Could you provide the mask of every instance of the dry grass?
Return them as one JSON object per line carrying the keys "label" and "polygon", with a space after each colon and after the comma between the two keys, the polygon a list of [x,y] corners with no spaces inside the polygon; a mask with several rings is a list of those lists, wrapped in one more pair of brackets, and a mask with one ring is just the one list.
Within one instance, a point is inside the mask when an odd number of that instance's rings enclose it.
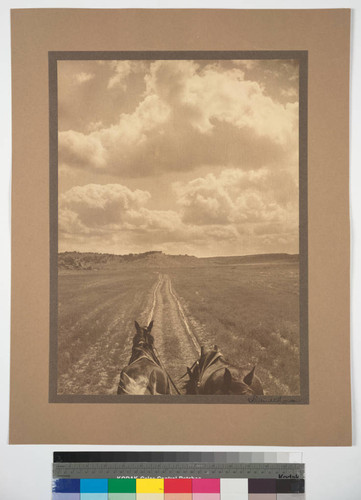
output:
{"label": "dry grass", "polygon": [[173,269],[169,270],[176,291],[189,315],[199,327],[197,333],[203,343],[218,345],[225,356],[229,361],[238,365],[257,364],[257,373],[261,379],[268,394],[299,394],[299,321],[298,262],[290,263],[252,264],[212,266],[205,268],[194,268],[188,271]]}
{"label": "dry grass", "polygon": [[[298,263],[294,261],[259,263],[240,263],[224,260],[221,264],[207,261],[195,266],[185,265],[167,268],[130,266],[123,264],[104,269],[83,271],[62,271],[59,275],[58,362],[59,393],[88,394],[103,394],[112,393],[120,368],[127,364],[134,332],[133,319],[142,320],[142,315],[149,309],[152,296],[151,290],[157,280],[158,272],[167,273],[199,340],[206,344],[217,344],[227,359],[237,365],[257,365],[256,372],[263,382],[267,394],[278,395],[294,395],[299,393],[299,324]],[[163,342],[168,354],[175,351],[176,341],[174,327],[175,321],[164,303],[166,311],[163,327]],[[174,356],[181,355],[180,348]]]}
{"label": "dry grass", "polygon": [[58,393],[106,393],[111,390],[121,367],[127,364],[130,353],[132,337],[134,333],[133,321],[142,317],[143,309],[147,304],[150,290],[158,274],[148,270],[138,273],[131,269],[117,269],[112,270],[88,271],[73,271],[59,274],[58,329]]}

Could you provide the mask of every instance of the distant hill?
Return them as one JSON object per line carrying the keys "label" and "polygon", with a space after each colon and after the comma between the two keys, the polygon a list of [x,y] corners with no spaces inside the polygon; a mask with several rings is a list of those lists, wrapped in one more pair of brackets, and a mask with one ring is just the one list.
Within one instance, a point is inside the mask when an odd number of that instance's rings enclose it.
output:
{"label": "distant hill", "polygon": [[119,255],[95,253],[66,252],[59,253],[58,258],[58,270],[88,270],[110,268],[117,267],[120,265],[155,268],[186,267],[198,265],[203,265],[197,257],[185,255],[169,255],[165,254],[161,251],[150,251],[145,253],[135,254]]}
{"label": "distant hill", "polygon": [[299,254],[275,253],[273,254],[260,254],[240,256],[211,257],[201,259],[216,265],[230,265],[258,263],[272,263],[299,262]]}
{"label": "distant hill", "polygon": [[72,271],[76,270],[83,271],[112,268],[116,268],[124,265],[128,266],[152,268],[193,267],[214,265],[215,266],[265,263],[298,262],[299,258],[299,254],[262,254],[242,256],[211,257],[207,258],[198,258],[194,256],[184,255],[170,255],[166,254],[161,251],[150,251],[145,253],[135,254],[120,255],[101,253],[63,252],[58,254],[58,269],[65,271]]}

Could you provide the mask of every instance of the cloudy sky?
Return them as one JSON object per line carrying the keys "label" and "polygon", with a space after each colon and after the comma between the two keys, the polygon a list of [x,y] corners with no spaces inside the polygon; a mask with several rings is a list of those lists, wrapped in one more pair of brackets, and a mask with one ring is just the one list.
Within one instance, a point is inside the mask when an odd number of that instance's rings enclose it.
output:
{"label": "cloudy sky", "polygon": [[173,254],[190,254],[198,256],[233,255],[280,252],[298,253],[298,63],[292,60],[180,61],[58,61],[59,171],[59,251],[71,250],[103,252],[122,254],[159,250]]}

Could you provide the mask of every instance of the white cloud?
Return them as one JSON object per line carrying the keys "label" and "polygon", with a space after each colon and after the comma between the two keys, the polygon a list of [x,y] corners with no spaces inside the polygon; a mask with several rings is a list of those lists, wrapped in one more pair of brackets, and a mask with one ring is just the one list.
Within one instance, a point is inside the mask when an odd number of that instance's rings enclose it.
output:
{"label": "white cloud", "polygon": [[298,121],[298,108],[297,103],[287,103],[285,106],[273,100],[265,94],[258,82],[244,79],[244,72],[238,68],[223,70],[215,65],[206,66],[203,70],[199,70],[199,66],[193,61],[180,61],[177,65],[172,61],[158,61],[152,64],[150,75],[147,79],[147,90],[150,95],[154,93],[176,108],[180,106],[188,117],[193,127],[205,134],[216,127],[215,120],[231,124],[239,129],[248,128],[254,131],[257,135],[267,137],[282,145],[287,145],[290,140],[295,140],[295,133]]}
{"label": "white cloud", "polygon": [[281,95],[286,97],[289,98],[297,98],[298,96],[298,94],[297,89],[296,89],[293,87],[285,89],[283,89],[281,91]]}
{"label": "white cloud", "polygon": [[123,164],[131,154],[143,145],[147,140],[147,134],[166,122],[169,114],[169,108],[156,96],[147,96],[136,109],[133,114],[122,114],[117,124],[106,128],[98,128],[87,135],[73,130],[59,132],[59,157],[61,163],[91,169],[100,169],[107,170],[111,167],[116,170],[121,170]]}
{"label": "white cloud", "polygon": [[285,171],[281,172],[264,169],[245,172],[234,169],[226,169],[218,176],[209,173],[206,177],[196,179],[187,183],[174,183],[173,188],[178,198],[178,203],[184,221],[198,225],[221,224],[234,224],[238,227],[243,224],[276,223],[292,223],[297,226],[298,218],[297,186],[289,172]]}
{"label": "white cloud", "polygon": [[123,240],[134,246],[151,246],[178,242],[182,244],[196,244],[214,241],[233,240],[238,236],[236,228],[228,225],[212,224],[200,228],[193,224],[189,224],[182,220],[178,212],[170,210],[151,210],[146,207],[151,195],[146,191],[138,190],[132,191],[126,187],[118,184],[102,185],[89,185],[73,187],[62,195],[59,200],[59,232],[63,241],[78,241],[84,237],[88,237],[88,245],[91,245],[93,239],[103,238],[103,244]]}
{"label": "white cloud", "polygon": [[[118,184],[99,185],[97,184],[90,184],[83,186],[76,186],[61,195],[59,199],[59,211],[64,219],[64,223],[71,221],[70,229],[72,229],[75,220],[78,220],[84,227],[93,228],[105,228],[113,224],[121,224],[127,220],[128,214],[138,210],[150,200],[150,192],[139,190],[132,191],[126,187]],[[70,232],[68,227],[60,226]]]}
{"label": "white cloud", "polygon": [[257,67],[259,61],[257,60],[245,60],[239,59],[241,60],[236,59],[231,61],[234,65],[247,70],[251,70]]}
{"label": "white cloud", "polygon": [[101,236],[107,241],[124,238],[134,243],[149,242],[153,239],[157,241],[175,241],[187,238],[188,229],[182,222],[178,213],[170,210],[151,210],[145,207],[150,199],[150,193],[142,190],[133,191],[120,184],[110,184],[104,185],[90,184],[83,186],[76,186],[62,194],[59,199],[59,233],[67,239],[83,237],[88,234],[89,240]]}
{"label": "white cloud", "polygon": [[233,202],[224,186],[218,183],[215,175],[210,174],[205,178],[196,179],[186,184],[174,183],[174,189],[178,197],[178,204],[181,208],[184,221],[199,225],[206,224],[226,224],[231,222],[230,215],[233,209]]}
{"label": "white cloud", "polygon": [[[61,248],[122,253],[161,249],[175,253],[214,254],[239,254],[269,251],[297,251],[298,237],[298,113],[297,64],[281,61],[154,61],[108,61],[100,64],[67,65],[60,83],[64,81],[59,115],[62,119],[59,136],[59,157],[60,189],[64,190],[73,184],[91,182],[95,183],[71,188],[59,197],[59,242]],[[138,178],[143,190],[132,190],[122,184],[137,185],[131,177]],[[170,189],[175,177],[179,180],[167,194],[162,198],[160,189]],[[94,73],[96,77],[90,86],[85,84]],[[150,177],[160,175],[160,183]]]}
{"label": "white cloud", "polygon": [[75,76],[75,80],[78,84],[82,84],[91,80],[96,76],[92,73],[80,72],[82,73],[77,73]]}
{"label": "white cloud", "polygon": [[[158,61],[151,63],[148,73],[139,61],[112,61],[112,66],[115,72],[107,84],[111,88],[124,85],[131,72],[142,69],[147,89],[134,111],[119,114],[118,120],[110,125],[102,125],[101,121],[95,119],[96,127],[88,127],[89,133],[68,130],[59,134],[59,164],[91,170],[98,170],[115,175],[136,177],[174,170],[191,170],[202,164],[214,165],[219,163],[234,167],[257,168],[266,163],[284,164],[297,149],[298,135],[298,101],[283,104],[270,97],[257,81],[247,80],[241,67],[227,69],[214,62],[203,67],[193,61]],[[290,92],[288,86],[284,93]]]}
{"label": "white cloud", "polygon": [[107,87],[108,89],[119,88],[124,91],[127,89],[127,80],[131,73],[135,72],[139,72],[145,69],[141,61],[122,60],[124,61],[110,61],[110,65],[113,71],[114,71],[114,75],[109,79]]}
{"label": "white cloud", "polygon": [[90,131],[90,133],[101,129],[104,128],[102,121],[92,121],[88,124],[87,129],[89,133]]}
{"label": "white cloud", "polygon": [[91,167],[94,169],[101,169],[106,167],[106,150],[99,137],[98,132],[93,132],[87,135],[73,130],[59,132],[59,144],[60,166],[65,165],[72,166],[75,162],[78,167],[88,168]]}
{"label": "white cloud", "polygon": [[175,183],[174,190],[180,210],[153,210],[147,207],[151,197],[149,191],[139,190],[132,190],[120,184],[99,185],[95,184],[73,187],[59,197],[59,231],[61,244],[71,248],[70,241],[77,249],[84,245],[89,249],[99,246],[98,251],[115,251],[113,246],[119,245],[118,253],[139,252],[149,249],[162,249],[174,252],[177,247],[179,253],[192,253],[199,254],[203,252],[217,253],[246,253],[247,249],[268,248],[289,248],[297,242],[297,211],[293,203],[277,201],[277,194],[271,190],[263,193],[255,187],[263,177],[264,182],[273,175],[266,170],[245,173],[235,170],[225,170],[217,177],[212,174],[186,183]]}

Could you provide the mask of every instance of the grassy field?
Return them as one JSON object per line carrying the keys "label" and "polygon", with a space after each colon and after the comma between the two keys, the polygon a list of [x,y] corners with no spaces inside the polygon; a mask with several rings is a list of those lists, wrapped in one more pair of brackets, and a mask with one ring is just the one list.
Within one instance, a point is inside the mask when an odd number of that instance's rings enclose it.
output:
{"label": "grassy field", "polygon": [[157,273],[151,270],[144,270],[140,273],[126,268],[92,271],[72,271],[59,273],[58,286],[59,299],[58,304],[58,393],[85,394],[105,394],[114,392],[114,387],[121,368],[127,364],[131,350],[131,342],[134,331],[133,323],[135,319],[140,320],[148,304],[152,287],[157,278]]}
{"label": "grassy field", "polygon": [[[256,260],[246,262],[240,258],[206,259],[191,259],[181,256],[171,259],[161,254],[149,255],[130,263],[107,261],[103,268],[90,256],[90,262],[84,263],[81,254],[76,254],[77,266],[71,261],[70,269],[61,269],[59,273],[58,332],[58,393],[63,394],[115,394],[120,369],[128,363],[134,331],[134,319],[145,322],[153,300],[153,292],[159,273],[170,277],[173,289],[179,298],[191,327],[201,343],[208,345],[217,344],[227,360],[239,366],[255,367],[268,395],[299,395],[299,275],[297,259],[266,257],[262,263]],[[166,287],[161,287],[157,301],[157,343],[165,362],[171,367],[173,363],[189,364],[189,359],[177,359],[185,348],[181,335],[177,310],[169,310]],[[176,354],[165,346],[183,345]]]}
{"label": "grassy field", "polygon": [[179,269],[169,270],[175,290],[181,300],[190,320],[194,327],[201,343],[218,345],[222,352],[229,361],[237,365],[257,365],[256,372],[261,379],[268,394],[287,395],[299,394],[299,295],[298,286],[299,274],[297,262],[270,263],[227,265],[218,265],[194,268],[189,272]]}

